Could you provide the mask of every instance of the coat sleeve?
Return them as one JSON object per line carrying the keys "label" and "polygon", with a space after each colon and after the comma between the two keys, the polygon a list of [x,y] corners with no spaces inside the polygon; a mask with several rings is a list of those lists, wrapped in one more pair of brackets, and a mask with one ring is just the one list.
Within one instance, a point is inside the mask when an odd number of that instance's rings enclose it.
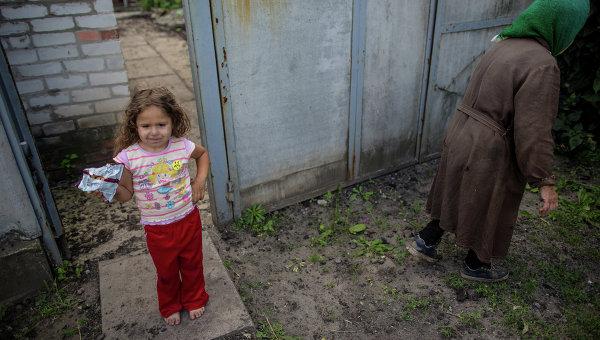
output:
{"label": "coat sleeve", "polygon": [[560,73],[556,63],[539,67],[528,74],[520,87],[517,91],[514,98],[514,139],[517,162],[520,170],[530,185],[537,187],[556,184],[552,172],[554,157],[553,153],[554,145],[552,131],[558,108]]}

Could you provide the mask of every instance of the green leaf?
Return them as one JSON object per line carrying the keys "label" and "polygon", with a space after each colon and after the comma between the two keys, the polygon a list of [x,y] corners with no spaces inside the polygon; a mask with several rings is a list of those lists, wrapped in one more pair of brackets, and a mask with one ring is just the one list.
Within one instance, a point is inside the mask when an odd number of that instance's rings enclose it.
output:
{"label": "green leaf", "polygon": [[348,229],[349,232],[354,235],[364,232],[366,229],[366,225],[364,224],[356,224]]}

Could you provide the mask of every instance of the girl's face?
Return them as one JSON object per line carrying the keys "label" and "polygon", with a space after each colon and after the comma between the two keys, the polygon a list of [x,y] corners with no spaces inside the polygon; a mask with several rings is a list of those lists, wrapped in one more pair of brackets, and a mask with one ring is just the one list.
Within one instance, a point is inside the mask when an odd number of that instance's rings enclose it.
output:
{"label": "girl's face", "polygon": [[139,114],[136,121],[137,131],[140,141],[139,143],[142,148],[148,151],[154,152],[161,151],[167,147],[172,132],[173,124],[171,118],[160,108],[156,106],[150,106]]}

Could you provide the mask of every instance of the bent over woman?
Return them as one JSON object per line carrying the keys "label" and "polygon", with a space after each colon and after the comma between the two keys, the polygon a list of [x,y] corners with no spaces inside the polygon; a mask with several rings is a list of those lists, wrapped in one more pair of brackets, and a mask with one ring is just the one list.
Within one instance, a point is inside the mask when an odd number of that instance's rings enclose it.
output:
{"label": "bent over woman", "polygon": [[456,244],[469,249],[461,271],[461,277],[484,282],[494,282],[508,278],[508,270],[491,265],[491,260],[506,256],[526,183],[539,188],[543,205],[539,213],[544,214],[558,206],[558,197],[554,187],[555,179],[552,173],[554,143],[551,132],[558,106],[560,75],[555,57],[568,47],[584,24],[589,12],[589,0],[536,0],[508,27],[495,38],[496,43],[483,55],[473,73],[463,98],[449,123],[443,143],[440,163],[428,198],[427,209],[432,219],[407,247],[412,254],[431,262],[437,260],[436,248],[445,230],[456,234]]}

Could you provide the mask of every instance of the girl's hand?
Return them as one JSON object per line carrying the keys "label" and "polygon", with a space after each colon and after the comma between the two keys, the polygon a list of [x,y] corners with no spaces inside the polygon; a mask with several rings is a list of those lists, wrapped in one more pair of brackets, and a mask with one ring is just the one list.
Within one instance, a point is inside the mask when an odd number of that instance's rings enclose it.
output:
{"label": "girl's hand", "polygon": [[195,181],[191,184],[192,190],[192,200],[194,204],[203,199],[204,195],[205,187],[205,182],[203,181]]}
{"label": "girl's hand", "polygon": [[540,188],[540,198],[543,203],[543,205],[539,210],[540,215],[543,216],[549,212],[556,209],[558,206],[558,195],[556,191],[554,186],[544,186]]}

